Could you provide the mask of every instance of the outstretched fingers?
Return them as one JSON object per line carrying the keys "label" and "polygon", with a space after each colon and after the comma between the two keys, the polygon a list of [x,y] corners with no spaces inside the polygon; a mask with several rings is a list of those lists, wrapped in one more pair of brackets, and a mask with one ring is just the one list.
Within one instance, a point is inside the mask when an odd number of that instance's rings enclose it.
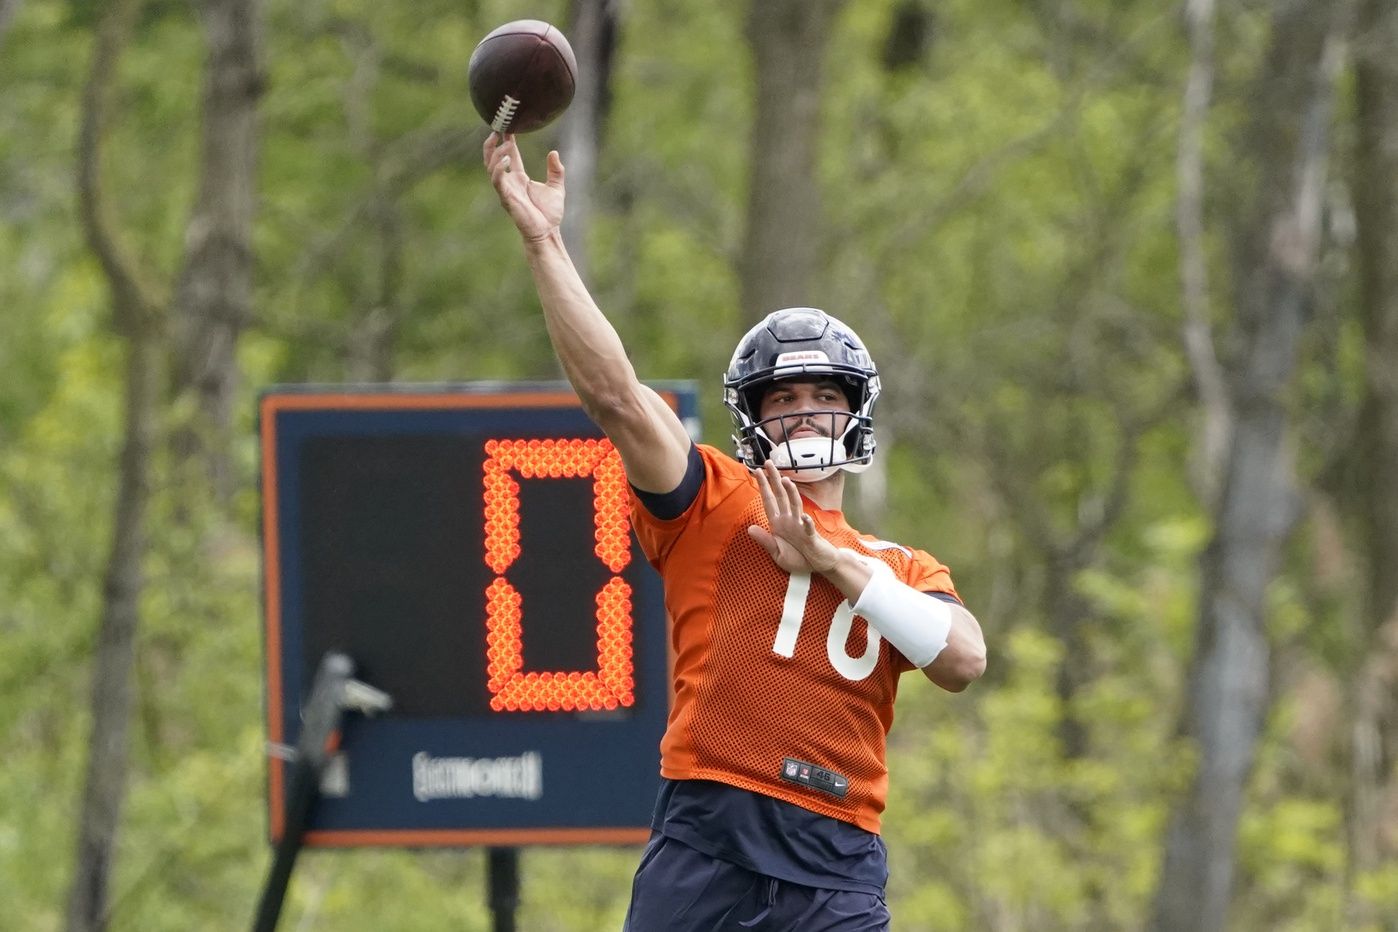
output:
{"label": "outstretched fingers", "polygon": [[792,533],[790,505],[781,486],[781,477],[770,463],[751,470],[755,480],[769,529],[755,524],[748,527],[749,536],[761,546],[780,567],[790,572],[807,572],[804,562],[794,550],[789,550],[792,544],[782,542]]}
{"label": "outstretched fingers", "polygon": [[795,483],[787,477],[782,476],[774,463],[769,460],[756,471],[760,491],[763,497],[763,504],[774,533],[780,536],[787,536],[799,530],[811,533],[815,530],[812,523],[808,528],[809,518],[805,515],[801,497]]}
{"label": "outstretched fingers", "polygon": [[491,132],[483,144],[483,154],[486,165],[493,183],[498,183],[500,176],[506,173],[518,172],[519,176],[527,179],[514,135],[508,134],[501,138],[500,134]]}
{"label": "outstretched fingers", "polygon": [[781,485],[789,515],[796,520],[800,527],[809,536],[814,533],[814,523],[805,512],[800,494],[794,481],[786,477],[779,476],[778,479]]}
{"label": "outstretched fingers", "polygon": [[765,466],[753,470],[764,511],[770,524],[774,525],[780,513],[780,507],[777,495],[772,486]]}
{"label": "outstretched fingers", "polygon": [[503,144],[503,140],[499,133],[491,132],[485,137],[482,148],[483,158],[485,164],[488,169],[493,169],[495,164],[497,150],[500,150]]}

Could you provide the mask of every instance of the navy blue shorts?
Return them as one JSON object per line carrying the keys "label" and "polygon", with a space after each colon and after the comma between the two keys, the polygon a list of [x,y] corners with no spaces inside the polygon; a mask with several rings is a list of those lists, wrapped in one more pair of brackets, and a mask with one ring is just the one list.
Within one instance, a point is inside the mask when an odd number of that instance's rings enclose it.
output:
{"label": "navy blue shorts", "polygon": [[872,893],[810,887],[766,876],[709,856],[664,835],[652,834],[635,876],[624,932],[717,932],[723,930],[826,932],[887,932],[891,920],[883,897]]}

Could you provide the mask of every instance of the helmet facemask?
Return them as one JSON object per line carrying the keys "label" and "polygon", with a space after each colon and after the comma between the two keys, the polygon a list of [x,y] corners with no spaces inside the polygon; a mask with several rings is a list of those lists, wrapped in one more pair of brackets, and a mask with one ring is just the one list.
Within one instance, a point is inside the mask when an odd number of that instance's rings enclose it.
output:
{"label": "helmet facemask", "polygon": [[[733,417],[735,430],[733,437],[740,461],[754,468],[772,460],[783,474],[798,482],[812,482],[826,478],[841,470],[857,473],[869,468],[875,448],[872,411],[879,392],[878,376],[863,381],[855,376],[833,376],[828,372],[812,371],[810,376],[830,376],[840,382],[851,402],[852,410],[816,410],[784,413],[765,418],[760,417],[761,400],[768,387],[780,379],[769,378],[744,390],[730,389],[726,393],[725,403]],[[793,438],[789,436],[807,422],[821,434]]]}
{"label": "helmet facemask", "polygon": [[[853,472],[863,471],[869,464],[869,457],[857,462],[851,451],[859,449],[859,431],[871,430],[869,417],[862,418],[850,412],[832,410],[786,413],[759,420],[753,424],[752,435],[767,451],[764,461],[770,459],[782,473],[799,482],[811,482],[826,478],[843,469]],[[807,424],[820,434],[792,438],[791,434]]]}

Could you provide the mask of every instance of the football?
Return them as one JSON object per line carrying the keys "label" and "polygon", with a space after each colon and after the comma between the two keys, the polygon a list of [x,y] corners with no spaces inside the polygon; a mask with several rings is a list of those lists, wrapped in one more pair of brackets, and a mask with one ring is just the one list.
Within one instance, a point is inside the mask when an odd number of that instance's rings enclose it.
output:
{"label": "football", "polygon": [[566,109],[573,99],[577,80],[577,67],[575,55],[565,36],[550,24],[536,20],[517,20],[496,28],[483,38],[472,54],[468,67],[468,82],[473,106],[493,131],[504,133],[527,133],[548,125]]}

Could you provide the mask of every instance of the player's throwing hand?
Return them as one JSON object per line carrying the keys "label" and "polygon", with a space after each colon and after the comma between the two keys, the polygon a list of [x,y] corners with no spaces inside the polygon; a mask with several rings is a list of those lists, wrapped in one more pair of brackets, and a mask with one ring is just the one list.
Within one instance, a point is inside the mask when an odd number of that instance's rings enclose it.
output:
{"label": "player's throwing hand", "polygon": [[550,151],[547,160],[547,180],[543,183],[532,181],[526,172],[513,134],[506,134],[503,139],[495,132],[487,136],[483,148],[484,162],[501,202],[523,237],[528,241],[536,242],[545,239],[559,227],[563,218],[565,197],[563,164],[557,151]]}

